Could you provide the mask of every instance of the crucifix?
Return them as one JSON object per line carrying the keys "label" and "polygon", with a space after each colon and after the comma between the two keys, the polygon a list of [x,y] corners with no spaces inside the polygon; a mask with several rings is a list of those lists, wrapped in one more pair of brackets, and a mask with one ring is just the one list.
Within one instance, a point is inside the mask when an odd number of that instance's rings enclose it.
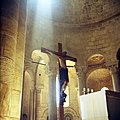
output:
{"label": "crucifix", "polygon": [[70,60],[76,62],[77,62],[77,59],[73,57],[69,56],[68,56],[66,51],[62,51],[62,44],[60,43],[58,43],[58,52],[54,51],[41,47],[41,52],[43,52],[51,55],[52,54],[56,55],[59,59],[59,80],[60,90],[60,94],[59,109],[59,120],[63,120],[64,118],[64,108],[63,106],[67,95],[64,93],[65,88],[66,88],[68,82],[69,82],[68,78],[69,80],[68,75],[68,70],[66,64],[66,60]]}

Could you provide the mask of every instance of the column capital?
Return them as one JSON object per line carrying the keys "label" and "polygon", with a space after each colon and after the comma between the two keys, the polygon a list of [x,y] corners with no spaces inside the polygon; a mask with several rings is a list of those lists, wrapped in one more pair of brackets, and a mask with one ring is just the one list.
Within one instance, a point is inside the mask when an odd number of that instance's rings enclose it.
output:
{"label": "column capital", "polygon": [[86,74],[87,70],[87,66],[75,66],[76,70],[76,72],[79,78],[82,74]]}
{"label": "column capital", "polygon": [[52,66],[54,67],[52,67],[48,65],[46,68],[46,74],[49,76],[56,75],[57,73],[57,67]]}
{"label": "column capital", "polygon": [[113,73],[117,72],[118,71],[117,64],[112,64],[114,65],[107,66],[107,69]]}
{"label": "column capital", "polygon": [[36,88],[36,92],[39,93],[41,93],[41,89],[40,88]]}
{"label": "column capital", "polygon": [[48,64],[46,66],[46,73],[49,75],[47,76],[56,75],[57,74],[58,68],[57,59],[55,57],[51,56],[49,56],[50,60]]}

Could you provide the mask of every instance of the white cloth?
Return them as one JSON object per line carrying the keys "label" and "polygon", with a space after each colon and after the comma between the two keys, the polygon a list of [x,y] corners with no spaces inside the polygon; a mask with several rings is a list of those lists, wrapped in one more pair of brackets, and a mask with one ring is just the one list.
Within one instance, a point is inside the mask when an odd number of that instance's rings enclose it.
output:
{"label": "white cloth", "polygon": [[82,120],[108,120],[108,116],[107,107],[106,98],[105,91],[99,91],[97,92],[96,92],[80,96],[80,104],[81,112]]}

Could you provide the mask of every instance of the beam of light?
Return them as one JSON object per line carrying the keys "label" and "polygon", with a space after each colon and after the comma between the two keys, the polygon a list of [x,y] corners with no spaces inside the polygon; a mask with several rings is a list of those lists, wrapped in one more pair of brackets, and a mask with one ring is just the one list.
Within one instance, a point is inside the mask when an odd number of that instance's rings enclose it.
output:
{"label": "beam of light", "polygon": [[59,96],[60,92],[59,94],[59,80],[57,75],[56,80],[56,103],[58,108],[59,106],[59,98],[60,100]]}
{"label": "beam of light", "polygon": [[52,0],[28,0],[28,15],[27,13],[28,17],[27,19],[28,27],[28,34],[30,33],[29,37],[27,38],[31,40],[31,45],[36,46],[36,48],[41,49],[41,47],[45,46],[47,42],[51,47],[54,43],[53,39],[54,35],[53,37],[53,31],[52,14],[52,10],[51,5]]}
{"label": "beam of light", "polygon": [[45,15],[49,15],[51,11],[51,0],[38,0],[38,6],[39,10],[41,13],[41,14]]}
{"label": "beam of light", "polygon": [[38,0],[39,2],[38,1],[39,5],[40,5],[44,7],[45,8],[49,8],[51,5],[51,0]]}

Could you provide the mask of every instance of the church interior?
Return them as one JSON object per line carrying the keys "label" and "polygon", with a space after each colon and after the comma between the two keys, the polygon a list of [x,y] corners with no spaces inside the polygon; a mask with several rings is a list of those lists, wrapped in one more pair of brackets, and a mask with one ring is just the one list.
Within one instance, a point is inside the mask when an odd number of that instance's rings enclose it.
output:
{"label": "church interior", "polygon": [[[120,120],[120,110],[119,112],[120,104],[120,0],[1,0],[0,3],[1,7],[0,34],[0,120]],[[62,56],[65,58],[68,71],[69,81],[65,91],[67,95],[64,102],[62,114],[60,114],[59,105],[59,65],[58,58]],[[41,48],[47,49],[43,52]],[[62,54],[66,52],[66,56]],[[72,59],[74,57],[76,61]]]}

